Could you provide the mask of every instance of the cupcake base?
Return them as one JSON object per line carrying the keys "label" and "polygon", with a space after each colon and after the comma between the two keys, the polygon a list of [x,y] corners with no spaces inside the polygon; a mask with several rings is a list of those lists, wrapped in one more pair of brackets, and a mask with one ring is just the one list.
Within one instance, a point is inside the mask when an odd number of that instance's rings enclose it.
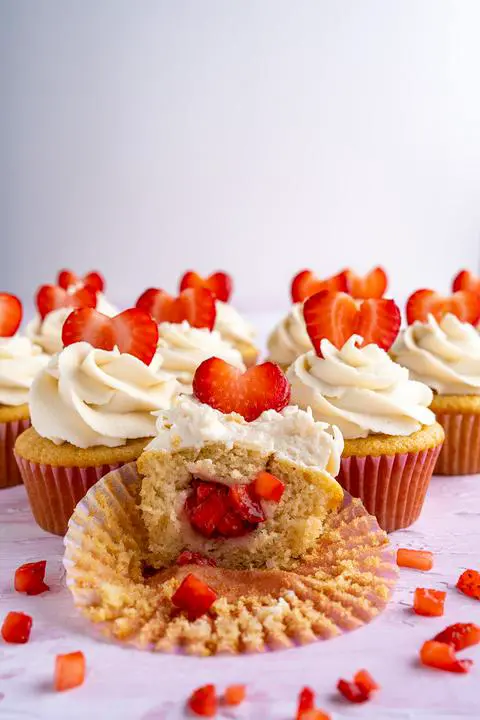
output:
{"label": "cupcake base", "polygon": [[437,420],[445,430],[445,441],[435,468],[435,474],[453,476],[457,475],[476,474],[480,473],[480,415],[475,413],[438,413]]}
{"label": "cupcake base", "polygon": [[0,489],[15,486],[22,483],[22,478],[15,460],[14,452],[14,448],[17,437],[23,433],[28,428],[30,424],[28,405],[27,404],[17,407],[0,407]]}

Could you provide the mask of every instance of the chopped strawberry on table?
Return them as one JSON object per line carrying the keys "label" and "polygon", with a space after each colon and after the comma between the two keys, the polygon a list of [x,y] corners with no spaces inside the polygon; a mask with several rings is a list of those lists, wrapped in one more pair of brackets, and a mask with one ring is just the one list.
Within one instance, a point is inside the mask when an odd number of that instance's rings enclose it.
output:
{"label": "chopped strawberry on table", "polygon": [[44,581],[46,566],[46,560],[28,563],[21,566],[15,571],[14,582],[14,587],[17,592],[24,593],[28,595],[37,595],[49,590],[49,586]]}
{"label": "chopped strawberry on table", "polygon": [[470,597],[477,600],[480,600],[480,572],[472,569],[468,569],[462,573],[457,582],[456,586],[461,592]]}
{"label": "chopped strawberry on table", "polygon": [[195,714],[202,717],[215,717],[218,707],[218,700],[215,687],[213,684],[209,684],[195,690],[187,701],[188,708]]}
{"label": "chopped strawberry on table", "polygon": [[223,696],[223,700],[224,704],[232,706],[237,706],[241,704],[245,699],[246,695],[246,685],[231,685],[226,688]]}
{"label": "chopped strawberry on table", "polygon": [[362,690],[367,693],[371,693],[381,689],[377,682],[373,679],[372,675],[365,669],[360,669],[354,676],[354,681],[358,687]]}
{"label": "chopped strawberry on table", "polygon": [[444,630],[436,635],[433,639],[435,641],[452,645],[457,652],[466,648],[480,643],[480,626],[473,623],[456,623],[448,627]]}
{"label": "chopped strawberry on table", "polygon": [[432,569],[433,565],[433,554],[428,551],[417,550],[404,548],[399,548],[397,551],[397,564],[401,567],[406,567],[423,571],[428,571]]}
{"label": "chopped strawberry on table", "polygon": [[432,640],[424,643],[420,651],[420,659],[423,665],[450,672],[457,673],[468,673],[473,664],[473,660],[458,660],[453,645]]}
{"label": "chopped strawberry on table", "polygon": [[414,595],[414,599],[413,608],[416,614],[432,617],[441,616],[444,614],[444,605],[446,597],[446,592],[432,589],[420,588],[416,588]]}
{"label": "chopped strawberry on table", "polygon": [[300,692],[298,700],[297,712],[297,716],[296,720],[303,720],[306,712],[315,709],[315,693],[308,687],[304,687]]}
{"label": "chopped strawberry on table", "polygon": [[86,662],[83,652],[79,651],[66,654],[60,654],[56,656],[55,665],[54,686],[56,691],[63,691],[72,689],[83,684],[86,672]]}
{"label": "chopped strawberry on table", "polygon": [[206,614],[217,598],[217,593],[208,585],[191,573],[184,578],[184,579],[172,597],[172,602],[174,606],[186,612],[189,620],[193,621]]}
{"label": "chopped strawberry on table", "polygon": [[381,688],[371,675],[366,669],[361,669],[355,673],[352,683],[344,679],[340,679],[337,684],[337,688],[341,695],[347,700],[352,703],[358,704],[366,702],[371,698],[372,694]]}
{"label": "chopped strawberry on table", "polygon": [[32,618],[28,615],[22,612],[10,611],[5,618],[1,628],[1,635],[5,642],[15,644],[24,644],[28,642],[30,636],[32,625]]}
{"label": "chopped strawberry on table", "polygon": [[233,288],[233,282],[231,276],[224,272],[218,271],[205,278],[193,271],[188,271],[181,277],[179,288],[180,292],[189,288],[206,288],[212,292],[216,299],[226,303],[229,301]]}

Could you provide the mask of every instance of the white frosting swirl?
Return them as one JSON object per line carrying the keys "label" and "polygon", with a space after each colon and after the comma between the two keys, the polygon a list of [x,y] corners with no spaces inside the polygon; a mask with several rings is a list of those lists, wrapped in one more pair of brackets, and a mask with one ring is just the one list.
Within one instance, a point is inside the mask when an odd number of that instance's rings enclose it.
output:
{"label": "white frosting swirl", "polygon": [[480,395],[480,336],[476,328],[469,324],[461,321],[453,314],[445,314],[438,323],[431,314],[426,323],[416,321],[404,331],[395,344],[391,352],[396,361],[409,369],[412,377],[423,382],[440,394],[463,394]]}
{"label": "white frosting swirl", "polygon": [[216,300],[216,317],[214,330],[218,331],[223,338],[235,345],[238,342],[244,343],[250,345],[254,344],[255,336],[255,331],[251,325],[240,315],[236,309],[229,304]]}
{"label": "white frosting swirl", "polygon": [[157,354],[162,360],[162,370],[174,376],[183,385],[183,392],[191,392],[191,387],[196,369],[206,359],[215,356],[241,369],[245,369],[240,352],[220,336],[219,332],[209,330],[205,328],[192,328],[186,320],[177,324],[165,322],[159,325],[159,338],[157,350]]}
{"label": "white frosting swirl", "polygon": [[307,331],[303,313],[303,303],[297,303],[292,306],[290,311],[276,326],[270,335],[267,344],[269,355],[269,359],[282,365],[290,365],[296,358],[312,349],[312,344]]}
{"label": "white frosting swirl", "polygon": [[298,358],[290,367],[287,374],[292,386],[291,401],[304,408],[310,407],[315,418],[338,426],[346,439],[366,437],[370,434],[400,435],[405,436],[435,422],[435,416],[428,408],[432,400],[432,391],[424,384],[410,380],[408,370],[393,362],[386,352],[372,343],[360,349],[361,337],[353,335],[339,351],[327,339],[321,340],[321,358],[312,351]]}
{"label": "white frosting swirl", "polygon": [[48,356],[44,354],[39,346],[32,343],[27,337],[15,336],[11,337],[0,337],[0,405],[19,406],[28,402],[28,394],[34,378],[37,374],[48,362]]}
{"label": "white frosting swirl", "polygon": [[80,448],[86,448],[101,445],[112,447],[123,445],[129,439],[155,436],[155,418],[152,412],[169,407],[173,396],[179,389],[176,380],[161,370],[161,359],[155,356],[149,367],[131,354],[122,354],[116,349],[109,351],[97,349],[84,341],[67,346],[58,354],[53,356],[45,369],[38,374],[33,383],[30,395],[30,409],[32,425],[40,435],[57,444],[67,442]]}
{"label": "white frosting swirl", "polygon": [[343,438],[338,429],[322,422],[315,421],[311,412],[290,406],[279,412],[272,410],[265,411],[254,421],[248,422],[240,415],[235,413],[225,414],[189,396],[181,395],[175,400],[170,410],[158,413],[157,435],[145,449],[150,450],[170,450],[188,447],[201,448],[206,444],[219,442],[230,448],[237,444],[265,453],[273,453],[296,463],[325,470],[333,476],[338,473],[343,445]]}

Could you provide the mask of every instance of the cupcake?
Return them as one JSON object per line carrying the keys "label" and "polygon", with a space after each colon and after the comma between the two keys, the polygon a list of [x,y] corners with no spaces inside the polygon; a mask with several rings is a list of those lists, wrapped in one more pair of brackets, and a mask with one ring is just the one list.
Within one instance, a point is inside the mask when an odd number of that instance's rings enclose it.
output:
{"label": "cupcake", "polygon": [[35,376],[47,363],[48,359],[39,346],[35,345],[26,337],[15,335],[22,321],[22,306],[17,297],[4,293],[0,293],[0,488],[12,486],[22,483],[14,457],[13,450],[16,438],[29,426],[30,415],[28,401],[29,390]]}
{"label": "cupcake", "polygon": [[128,310],[111,319],[90,307],[72,311],[64,324],[62,332],[64,347],[36,376],[31,388],[29,399],[32,426],[18,437],[15,446],[16,457],[36,521],[44,530],[63,535],[74,507],[92,485],[106,473],[136,459],[155,432],[155,418],[153,412],[168,408],[179,387],[174,378],[161,370],[161,359],[155,354],[158,336],[157,326],[147,314],[137,309]]}
{"label": "cupcake", "polygon": [[235,347],[241,354],[245,365],[249,367],[255,364],[258,358],[259,352],[255,344],[255,332],[253,328],[229,302],[233,288],[232,278],[225,272],[215,272],[207,278],[202,277],[193,271],[188,271],[182,277],[179,284],[180,293],[185,289],[202,287],[211,291],[215,297],[216,315],[214,329],[219,332],[223,339]]}
{"label": "cupcake", "polygon": [[270,335],[267,342],[268,354],[269,360],[276,363],[285,370],[301,355],[313,349],[306,327],[303,312],[303,303],[299,302],[293,304],[289,312],[276,326]]}
{"label": "cupcake", "polygon": [[344,293],[321,292],[308,299],[303,307],[306,324],[314,349],[298,358],[286,372],[292,387],[291,402],[303,408],[310,408],[316,420],[335,424],[343,434],[345,441],[338,481],[353,496],[360,497],[368,511],[376,515],[381,527],[388,531],[410,526],[419,516],[431,476],[443,441],[444,433],[430,408],[433,393],[425,384],[410,379],[408,370],[393,361],[387,353],[399,331],[400,311],[392,300],[370,299],[359,302]]}
{"label": "cupcake", "polygon": [[409,324],[393,347],[391,353],[396,362],[409,369],[411,377],[428,385],[434,392],[430,407],[445,430],[445,441],[435,469],[435,474],[448,475],[474,474],[480,472],[480,337],[476,328],[480,313],[480,296],[470,291],[456,291],[450,299],[443,299],[430,291],[419,291],[411,296],[407,304],[407,317]]}
{"label": "cupcake", "polygon": [[178,298],[173,298],[162,290],[153,288],[144,292],[135,306],[149,313],[158,324],[159,336],[157,351],[162,360],[162,369],[176,378],[181,384],[183,392],[191,393],[193,377],[198,366],[205,360],[213,356],[218,357],[241,369],[244,369],[242,355],[234,345],[223,339],[219,332],[214,329],[216,318],[216,303],[214,295],[208,289],[201,288],[190,288],[181,292]]}

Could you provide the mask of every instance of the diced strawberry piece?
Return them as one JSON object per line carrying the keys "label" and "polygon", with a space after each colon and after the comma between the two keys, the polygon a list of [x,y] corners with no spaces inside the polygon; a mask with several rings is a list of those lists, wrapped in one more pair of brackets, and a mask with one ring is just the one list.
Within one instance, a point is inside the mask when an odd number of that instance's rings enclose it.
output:
{"label": "diced strawberry piece", "polygon": [[97,303],[97,296],[95,291],[89,287],[80,287],[74,293],[70,293],[66,290],[58,286],[50,285],[43,285],[38,290],[36,296],[36,305],[42,321],[48,313],[61,308],[95,308]]}
{"label": "diced strawberry piece", "polygon": [[214,491],[202,502],[196,505],[192,510],[186,505],[187,514],[193,527],[198,530],[201,534],[208,538],[213,536],[221,519],[227,511],[226,496],[220,491]]}
{"label": "diced strawberry piece", "polygon": [[358,275],[351,270],[346,270],[347,286],[347,292],[355,298],[359,299],[382,298],[388,286],[388,278],[382,267],[376,267],[364,276]]}
{"label": "diced strawberry piece", "polygon": [[480,572],[472,569],[467,569],[459,578],[456,586],[462,593],[474,599],[480,600]]}
{"label": "diced strawberry piece", "polygon": [[11,337],[16,333],[21,323],[23,314],[22,302],[15,296],[7,293],[0,292],[0,337]]}
{"label": "diced strawberry piece", "polygon": [[222,536],[229,538],[239,537],[245,535],[257,526],[244,522],[238,514],[232,511],[230,511],[225,513],[218,523],[217,526],[217,532]]}
{"label": "diced strawberry piece", "polygon": [[424,643],[420,652],[420,657],[422,664],[432,667],[450,672],[459,673],[468,673],[474,662],[470,660],[458,660],[456,656],[454,646],[433,640]]}
{"label": "diced strawberry piece", "polygon": [[331,720],[331,716],[323,711],[316,708],[302,712],[300,715],[297,715],[297,720]]}
{"label": "diced strawberry piece", "polygon": [[193,574],[189,574],[185,578],[172,597],[172,604],[186,612],[189,620],[193,621],[205,614],[210,608],[217,598],[217,593],[208,585],[198,578]]}
{"label": "diced strawberry piece", "polygon": [[354,674],[354,681],[361,691],[369,694],[376,691],[380,689],[380,687],[367,670],[363,669]]}
{"label": "diced strawberry piece", "polygon": [[406,567],[423,571],[428,571],[432,569],[433,565],[433,555],[430,551],[425,551],[402,548],[399,548],[397,552],[397,565],[401,567]]}
{"label": "diced strawberry piece", "polygon": [[136,308],[129,309],[111,318],[91,308],[82,308],[72,312],[65,321],[62,330],[62,339],[64,346],[83,341],[90,343],[93,347],[111,351],[116,345],[121,353],[127,353],[136,357],[147,365],[151,362],[156,351],[158,340],[158,327],[150,315]]}
{"label": "diced strawberry piece", "polygon": [[32,617],[21,612],[10,611],[6,616],[2,625],[1,634],[5,642],[9,643],[22,644],[28,642],[32,626]]}
{"label": "diced strawberry piece", "polygon": [[212,274],[208,277],[204,278],[194,271],[187,271],[181,279],[179,288],[180,292],[189,288],[206,288],[212,292],[215,298],[223,302],[228,302],[232,293],[233,287],[233,282],[231,276],[224,272],[219,271]]}
{"label": "diced strawberry piece", "polygon": [[452,645],[457,652],[480,643],[480,626],[473,623],[456,623],[448,627],[433,638],[434,641],[442,643],[446,643]]}
{"label": "diced strawberry piece", "polygon": [[306,712],[311,711],[315,709],[315,694],[312,689],[308,687],[304,687],[299,694],[297,710],[297,715],[296,720],[304,720]]}
{"label": "diced strawberry piece", "polygon": [[231,506],[240,516],[245,521],[251,523],[259,523],[265,521],[265,515],[260,504],[256,499],[252,497],[249,491],[249,486],[240,484],[237,484],[230,487],[229,492],[229,501]]}
{"label": "diced strawberry piece", "polygon": [[473,273],[467,270],[461,270],[455,277],[452,284],[452,292],[456,292],[462,290],[469,290],[474,292],[480,295],[480,278]]}
{"label": "diced strawberry piece", "polygon": [[446,592],[432,589],[416,588],[414,595],[414,603],[413,608],[416,614],[432,617],[437,616],[442,616],[444,613],[444,605],[446,596]]}
{"label": "diced strawberry piece", "polygon": [[280,502],[285,489],[285,484],[274,475],[265,471],[261,471],[256,476],[251,485],[251,487],[255,495],[265,500],[269,501]]}
{"label": "diced strawberry piece", "polygon": [[426,322],[430,313],[438,321],[447,313],[453,313],[460,321],[476,324],[480,317],[480,295],[470,290],[460,290],[447,297],[442,296],[433,290],[427,289],[420,289],[411,295],[407,301],[406,312],[408,325],[416,321]]}
{"label": "diced strawberry piece", "polygon": [[158,325],[163,322],[180,323],[186,320],[192,327],[212,329],[215,323],[216,314],[215,297],[211,291],[203,287],[184,289],[177,298],[171,296],[163,290],[155,288],[148,289],[137,300],[136,307],[150,314]]}
{"label": "diced strawberry piece", "polygon": [[60,654],[56,656],[55,667],[54,686],[56,691],[66,691],[82,685],[84,681],[86,672],[86,662],[83,652],[79,651],[66,654]]}
{"label": "diced strawberry piece", "polygon": [[212,558],[207,557],[198,552],[194,552],[185,550],[178,557],[176,563],[177,565],[181,566],[190,564],[202,566],[209,566],[216,567],[216,561]]}
{"label": "diced strawberry piece", "polygon": [[355,703],[362,703],[368,701],[370,698],[370,692],[367,691],[354,682],[350,682],[341,678],[337,684],[337,689],[344,698],[350,702]]}
{"label": "diced strawberry piece", "polygon": [[202,481],[194,481],[193,486],[195,490],[195,494],[198,502],[200,502],[206,499],[213,491],[218,490],[218,483]]}
{"label": "diced strawberry piece", "polygon": [[323,292],[312,296],[305,302],[303,311],[308,333],[317,354],[321,356],[321,342],[325,337],[339,350],[354,333],[363,337],[363,344],[375,343],[384,350],[388,350],[393,343],[400,329],[401,317],[400,311],[393,300],[381,299],[367,299],[359,303],[346,293]]}
{"label": "diced strawberry piece", "polygon": [[241,704],[245,699],[246,695],[246,685],[231,685],[226,688],[223,698],[224,704],[232,706],[237,706]]}
{"label": "diced strawberry piece", "polygon": [[213,717],[216,715],[218,707],[218,700],[216,694],[215,686],[210,684],[197,689],[193,692],[188,701],[188,708],[194,713],[199,716],[206,717]]}
{"label": "diced strawberry piece", "polygon": [[83,278],[79,278],[75,273],[70,270],[64,269],[59,272],[57,276],[57,285],[66,290],[73,285],[81,284],[90,287],[96,292],[101,292],[104,290],[105,284],[103,276],[98,271],[92,271],[86,274]]}
{"label": "diced strawberry piece", "polygon": [[215,356],[199,364],[193,380],[193,389],[194,395],[199,401],[207,404],[225,414],[235,412],[240,414],[248,421],[253,421],[266,410],[273,409],[278,412],[288,405],[290,397],[290,385],[284,373],[276,364],[268,362],[249,368],[245,373]]}
{"label": "diced strawberry piece", "polygon": [[21,566],[15,571],[14,582],[14,587],[17,592],[25,593],[28,595],[37,595],[49,590],[49,586],[44,581],[46,566],[46,560],[37,562],[27,563]]}
{"label": "diced strawberry piece", "polygon": [[339,291],[348,292],[347,275],[345,270],[334,276],[329,277],[323,280],[317,278],[311,270],[303,270],[294,277],[291,284],[291,291],[292,301],[295,303],[304,301],[309,297],[319,292],[328,290],[335,292]]}

